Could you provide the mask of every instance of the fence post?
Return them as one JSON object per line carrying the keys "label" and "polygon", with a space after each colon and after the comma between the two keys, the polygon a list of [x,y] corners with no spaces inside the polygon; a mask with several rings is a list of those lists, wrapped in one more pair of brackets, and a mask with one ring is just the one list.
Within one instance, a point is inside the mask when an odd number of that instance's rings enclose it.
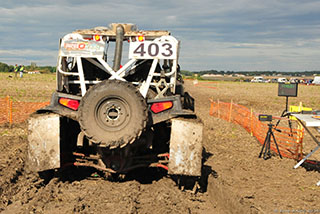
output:
{"label": "fence post", "polygon": [[250,128],[251,132],[250,133],[252,137],[253,135],[253,110],[251,107],[250,112]]}
{"label": "fence post", "polygon": [[[303,136],[304,128],[299,122],[298,124],[298,128],[299,132],[297,133],[299,133],[297,139],[298,137],[297,142],[299,146],[300,144],[298,154],[298,158],[302,157],[303,151],[303,140],[302,142]],[[299,108],[298,110],[300,113],[303,109],[303,106],[301,101],[299,104]]]}
{"label": "fence post", "polygon": [[11,121],[10,120],[9,117],[10,119],[10,96],[7,95],[6,98],[6,114],[7,122]]}
{"label": "fence post", "polygon": [[300,131],[300,133],[298,137],[300,141],[299,142],[299,146],[300,144],[299,148],[298,159],[303,157],[303,142],[304,132],[304,128],[302,127]]}
{"label": "fence post", "polygon": [[12,104],[13,102],[11,98],[9,101],[10,105],[9,106],[9,120],[10,126],[11,126],[13,122],[12,117],[13,116],[12,113]]}
{"label": "fence post", "polygon": [[231,102],[229,112],[229,122],[231,122],[232,110],[233,101],[231,99]]}
{"label": "fence post", "polygon": [[12,121],[13,123],[12,118],[12,100],[10,96],[8,95],[6,96],[7,112],[7,123],[8,121],[10,125],[12,125]]}
{"label": "fence post", "polygon": [[209,115],[213,116],[213,114],[214,104],[212,99],[208,99],[210,100],[210,108]]}
{"label": "fence post", "polygon": [[218,101],[218,107],[217,111],[218,115],[218,118],[220,118],[220,102],[218,98],[217,103]]}

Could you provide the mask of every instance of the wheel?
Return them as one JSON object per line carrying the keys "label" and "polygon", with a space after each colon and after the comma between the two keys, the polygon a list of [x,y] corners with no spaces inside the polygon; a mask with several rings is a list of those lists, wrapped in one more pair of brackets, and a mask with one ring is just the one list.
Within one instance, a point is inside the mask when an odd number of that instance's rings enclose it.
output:
{"label": "wheel", "polygon": [[131,83],[115,80],[106,80],[90,88],[82,99],[79,108],[79,116],[78,118],[81,128],[89,139],[96,143],[98,143],[102,146],[108,147],[111,149],[119,147],[123,147],[129,143],[131,143],[140,136],[146,125],[148,114],[146,101],[145,100],[140,93]]}

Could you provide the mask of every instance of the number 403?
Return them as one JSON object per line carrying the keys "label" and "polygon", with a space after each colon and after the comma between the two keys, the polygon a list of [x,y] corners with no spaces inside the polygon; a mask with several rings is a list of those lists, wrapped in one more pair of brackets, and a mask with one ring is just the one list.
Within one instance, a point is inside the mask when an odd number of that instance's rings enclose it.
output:
{"label": "number 403", "polygon": [[[150,43],[147,45],[144,44],[146,43],[141,43],[133,52],[134,54],[138,54],[142,57],[145,57],[143,56],[148,55],[152,57],[158,56],[160,52],[160,54],[165,57],[169,57],[173,55],[172,45],[170,43],[166,43],[160,44],[161,46],[162,47],[160,48],[158,43]],[[160,51],[161,48],[161,52]],[[145,47],[146,46],[148,47]]]}

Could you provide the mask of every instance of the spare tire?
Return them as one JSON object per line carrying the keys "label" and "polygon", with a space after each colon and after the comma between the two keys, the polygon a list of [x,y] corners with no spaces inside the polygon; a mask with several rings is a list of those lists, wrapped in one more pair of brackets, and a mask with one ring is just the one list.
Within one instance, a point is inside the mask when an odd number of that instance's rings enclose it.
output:
{"label": "spare tire", "polygon": [[147,105],[145,100],[138,90],[131,83],[115,80],[106,80],[91,87],[84,96],[80,102],[78,118],[82,130],[88,138],[94,142],[107,147],[111,148],[123,147],[129,143],[134,142],[141,134],[146,125],[148,116]]}

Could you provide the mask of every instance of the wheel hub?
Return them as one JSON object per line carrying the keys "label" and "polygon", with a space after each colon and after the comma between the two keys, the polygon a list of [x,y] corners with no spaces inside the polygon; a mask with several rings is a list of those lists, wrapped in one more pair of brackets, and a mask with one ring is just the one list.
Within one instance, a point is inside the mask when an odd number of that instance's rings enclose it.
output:
{"label": "wheel hub", "polygon": [[121,112],[121,108],[119,106],[117,109],[117,107],[113,105],[111,108],[107,108],[106,113],[105,111],[106,119],[107,120],[118,120],[120,116],[120,115],[124,114]]}
{"label": "wheel hub", "polygon": [[113,129],[117,130],[122,128],[123,127],[128,123],[130,115],[130,109],[128,103],[123,100],[119,98],[113,98],[102,101],[96,112],[97,114],[97,119],[99,124],[103,127],[108,129],[109,130],[113,130]]}

